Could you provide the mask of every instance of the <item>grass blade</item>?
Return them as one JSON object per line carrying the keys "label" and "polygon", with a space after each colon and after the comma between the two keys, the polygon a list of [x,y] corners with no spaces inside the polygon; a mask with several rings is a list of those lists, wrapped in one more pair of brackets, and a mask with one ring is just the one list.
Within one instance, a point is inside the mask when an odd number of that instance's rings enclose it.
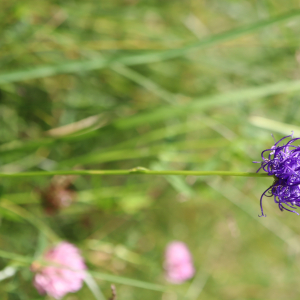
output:
{"label": "grass blade", "polygon": [[157,122],[172,117],[185,115],[189,113],[202,110],[210,107],[249,100],[255,100],[264,97],[281,93],[300,90],[300,83],[299,79],[294,81],[287,81],[274,83],[258,87],[254,87],[235,91],[224,94],[220,94],[198,98],[186,105],[172,107],[165,107],[159,108],[148,113],[141,113],[135,116],[119,120],[115,122],[115,126],[119,128],[131,128],[141,124]]}
{"label": "grass blade", "polygon": [[0,257],[7,259],[11,259],[11,260],[19,262],[23,264],[30,265],[32,263],[33,259],[32,257],[26,256],[21,255],[10,252],[4,251],[5,250],[0,250]]}
{"label": "grass blade", "polygon": [[224,32],[206,38],[198,42],[179,49],[174,49],[156,52],[145,53],[141,54],[115,57],[101,58],[96,59],[62,63],[58,65],[43,66],[29,69],[16,71],[0,75],[0,84],[5,84],[20,81],[34,79],[57,75],[55,74],[72,73],[94,70],[107,67],[117,62],[127,65],[136,65],[156,62],[181,56],[191,51],[207,47],[257,31],[274,24],[286,21],[299,15],[300,14],[300,10],[298,9],[253,24]]}
{"label": "grass blade", "polygon": [[[125,277],[124,277],[93,271],[88,272],[95,278],[101,279],[102,280],[131,286],[156,291],[163,291],[167,290],[167,287],[162,285],[146,282],[138,280]],[[11,259],[26,264],[31,264],[33,260],[29,257],[24,256],[2,250],[0,250],[0,257],[6,258],[7,259]]]}
{"label": "grass blade", "polygon": [[16,205],[9,201],[5,199],[1,199],[0,207],[12,212],[17,215],[26,220],[34,226],[46,236],[50,241],[55,242],[59,241],[61,239],[52,231],[53,230],[49,227],[43,222],[35,216],[25,209],[17,205]]}
{"label": "grass blade", "polygon": [[[89,153],[84,155],[71,158],[60,162],[58,166],[72,166],[80,164],[88,164],[109,162],[116,161],[149,157],[156,156],[163,152],[166,153],[168,149],[168,144],[164,145],[160,145],[156,146],[133,149],[113,150],[105,152],[102,150],[101,152]],[[181,149],[185,150],[189,149],[194,150],[213,148],[218,148],[226,146],[229,144],[225,139],[203,139],[199,141],[191,141],[189,142],[185,141],[177,143],[172,144],[173,149],[179,150]]]}
{"label": "grass blade", "polygon": [[138,84],[143,87],[147,90],[151,92],[155,95],[163,100],[167,103],[172,104],[176,104],[177,101],[176,96],[162,88],[154,82],[149,79],[141,74],[121,64],[116,64],[112,66],[111,65],[111,69],[117,73]]}
{"label": "grass blade", "polygon": [[17,271],[16,267],[8,266],[6,267],[0,271],[0,281],[4,280],[15,275]]}
{"label": "grass blade", "polygon": [[167,290],[167,287],[162,285],[156,284],[151,283],[138,280],[125,277],[118,276],[92,271],[89,273],[95,278],[96,278],[114,283],[117,283],[145,289],[156,291],[163,291]]}
{"label": "grass blade", "polygon": [[250,117],[250,123],[257,127],[272,131],[273,132],[277,132],[286,135],[290,134],[293,131],[296,136],[300,136],[300,127],[290,124],[288,124],[280,122],[265,118],[256,116],[252,116],[254,117]]}
{"label": "grass blade", "polygon": [[106,300],[106,299],[92,276],[88,273],[87,273],[84,279],[85,282],[89,289],[90,289],[96,300]]}

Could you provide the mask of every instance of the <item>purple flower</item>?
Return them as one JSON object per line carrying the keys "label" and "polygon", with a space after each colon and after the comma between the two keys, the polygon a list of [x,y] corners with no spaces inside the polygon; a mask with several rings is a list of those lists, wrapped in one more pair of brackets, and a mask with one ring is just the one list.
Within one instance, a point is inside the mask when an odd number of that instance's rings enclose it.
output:
{"label": "purple flower", "polygon": [[195,272],[194,268],[191,254],[188,248],[185,243],[178,241],[173,241],[167,245],[165,253],[165,257],[164,266],[166,272],[165,276],[168,281],[175,284],[180,284],[193,277]]}
{"label": "purple flower", "polygon": [[[274,176],[275,180],[271,187],[268,188],[262,195],[260,201],[262,216],[265,216],[263,212],[262,201],[264,196],[270,197],[274,196],[274,201],[278,204],[280,211],[286,210],[298,214],[294,209],[300,206],[300,146],[293,145],[294,142],[300,139],[300,138],[293,138],[293,134],[283,138],[277,142],[269,149],[264,150],[261,155],[263,160],[262,162],[253,162],[256,163],[261,163],[261,167],[257,171],[257,172],[261,169],[268,173],[269,176]],[[279,144],[287,138],[291,138],[287,143],[280,146]]]}
{"label": "purple flower", "polygon": [[72,244],[65,242],[61,242],[60,244],[46,252],[43,257],[44,262],[49,263],[49,266],[42,266],[37,263],[33,263],[31,269],[36,272],[37,272],[34,278],[34,285],[40,294],[46,294],[55,298],[56,299],[61,299],[66,293],[78,291],[82,286],[82,282],[86,275],[85,271],[86,267],[82,257],[81,256],[78,249]]}

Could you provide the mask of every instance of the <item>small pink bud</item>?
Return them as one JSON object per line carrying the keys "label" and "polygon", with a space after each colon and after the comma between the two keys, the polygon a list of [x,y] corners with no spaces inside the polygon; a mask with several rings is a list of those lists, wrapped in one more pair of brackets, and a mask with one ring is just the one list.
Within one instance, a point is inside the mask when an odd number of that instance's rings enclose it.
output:
{"label": "small pink bud", "polygon": [[165,276],[168,281],[175,284],[180,284],[193,277],[195,272],[194,268],[191,254],[188,248],[185,243],[178,241],[173,241],[167,245],[165,253],[165,257],[164,266],[166,272]]}
{"label": "small pink bud", "polygon": [[49,266],[36,265],[38,264],[33,262],[31,269],[37,272],[34,278],[34,285],[40,294],[46,294],[55,298],[56,299],[61,299],[66,293],[78,291],[82,286],[82,282],[86,275],[85,271],[86,267],[82,257],[81,256],[78,249],[73,245],[67,242],[61,242],[60,244],[46,252],[43,257],[44,262],[49,263]]}

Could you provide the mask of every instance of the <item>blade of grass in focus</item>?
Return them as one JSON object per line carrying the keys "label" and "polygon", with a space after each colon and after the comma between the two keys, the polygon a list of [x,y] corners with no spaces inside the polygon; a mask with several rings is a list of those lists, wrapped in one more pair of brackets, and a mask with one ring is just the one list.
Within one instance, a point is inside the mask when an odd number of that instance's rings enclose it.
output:
{"label": "blade of grass in focus", "polygon": [[231,30],[226,32],[211,36],[207,38],[183,48],[150,53],[115,57],[103,58],[87,61],[75,61],[53,66],[47,66],[37,67],[27,70],[20,70],[0,75],[0,84],[5,84],[20,81],[45,77],[65,73],[74,73],[99,69],[107,67],[117,62],[127,65],[133,65],[151,63],[173,58],[184,55],[192,50],[200,49],[206,47],[207,47],[251,33],[266,28],[267,26],[286,21],[299,15],[300,14],[300,10],[293,10],[293,11],[277,16],[243,27]]}
{"label": "blade of grass in focus", "polygon": [[[171,186],[178,192],[180,197],[185,197],[184,201],[185,200],[189,198],[193,195],[194,195],[194,191],[186,182],[183,177],[176,176],[172,175],[166,175],[168,176],[164,176]],[[160,170],[167,169],[168,167],[168,165],[160,162],[156,162],[151,165],[151,169],[157,170],[159,171]]]}
{"label": "blade of grass in focus", "polygon": [[142,175],[163,176],[167,175],[188,176],[221,176],[256,177],[268,177],[273,180],[273,177],[265,173],[260,174],[252,172],[230,171],[205,171],[183,170],[165,170],[161,171],[151,170],[139,166],[131,169],[97,170],[66,170],[44,171],[36,171],[16,173],[0,173],[0,177],[5,178],[13,178],[36,177],[40,177],[44,176],[47,177],[57,175],[68,175],[107,176],[132,175]]}

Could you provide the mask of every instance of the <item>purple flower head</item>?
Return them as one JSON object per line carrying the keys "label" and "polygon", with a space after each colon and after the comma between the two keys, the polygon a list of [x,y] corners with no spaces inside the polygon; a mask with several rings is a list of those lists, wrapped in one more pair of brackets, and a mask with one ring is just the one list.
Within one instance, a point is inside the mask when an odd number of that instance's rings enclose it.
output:
{"label": "purple flower head", "polygon": [[60,244],[46,252],[43,257],[44,261],[49,263],[49,266],[41,266],[37,263],[33,263],[31,269],[36,272],[37,272],[34,278],[34,285],[40,294],[46,294],[55,298],[56,299],[61,299],[66,293],[78,291],[82,286],[82,282],[86,275],[85,271],[86,267],[78,249],[72,244],[65,242],[61,242]]}
{"label": "purple flower head", "polygon": [[175,284],[180,284],[193,277],[195,272],[194,268],[191,254],[188,248],[185,243],[178,241],[173,241],[167,245],[165,253],[165,257],[164,266],[166,272],[165,276],[168,281]]}
{"label": "purple flower head", "polygon": [[[294,209],[300,206],[300,146],[293,145],[294,142],[300,139],[300,138],[293,138],[293,134],[283,138],[277,142],[269,149],[264,150],[261,155],[263,162],[253,162],[256,163],[261,163],[261,167],[257,171],[257,172],[262,169],[271,176],[274,176],[275,180],[271,187],[268,188],[262,195],[260,201],[262,216],[265,216],[263,212],[262,201],[264,196],[270,197],[274,196],[274,201],[278,204],[280,211],[286,210],[298,214]],[[291,138],[287,143],[280,146],[279,144],[287,138]]]}

